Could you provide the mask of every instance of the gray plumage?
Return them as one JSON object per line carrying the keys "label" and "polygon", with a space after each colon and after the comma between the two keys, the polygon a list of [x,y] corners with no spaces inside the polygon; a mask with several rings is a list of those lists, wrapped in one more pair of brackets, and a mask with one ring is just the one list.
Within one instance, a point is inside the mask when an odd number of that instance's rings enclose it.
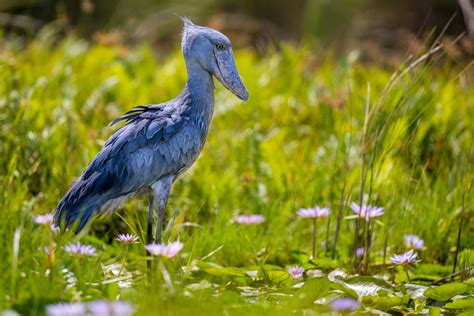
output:
{"label": "gray plumage", "polygon": [[157,243],[161,240],[161,229],[164,211],[172,185],[176,178],[190,167],[197,158],[205,142],[214,109],[214,88],[212,74],[227,88],[243,100],[248,99],[248,93],[236,69],[230,42],[224,35],[212,29],[194,25],[187,19],[183,19],[185,25],[182,42],[182,49],[188,74],[187,84],[179,96],[172,100],[161,104],[136,107],[114,121],[111,125],[125,120],[126,124],[115,132],[62,199],[55,210],[55,223],[59,226],[63,221],[68,228],[77,221],[76,233],[80,231],[92,216],[101,212],[114,209],[129,197],[141,192],[150,193],[150,204],[148,222],[148,241],[151,241],[151,228],[153,216],[153,208],[157,209],[158,219],[156,234]]}

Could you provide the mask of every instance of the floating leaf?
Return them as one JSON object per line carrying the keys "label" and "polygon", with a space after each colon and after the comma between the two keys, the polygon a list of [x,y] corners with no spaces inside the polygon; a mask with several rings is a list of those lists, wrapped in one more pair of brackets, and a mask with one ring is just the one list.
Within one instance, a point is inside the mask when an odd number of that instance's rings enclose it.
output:
{"label": "floating leaf", "polygon": [[322,277],[318,278],[311,279],[304,283],[304,284],[295,294],[291,301],[292,305],[301,307],[306,306],[311,306],[315,300],[324,296],[329,292],[331,282],[326,277]]}
{"label": "floating leaf", "polygon": [[203,271],[209,274],[217,276],[229,277],[233,278],[234,277],[244,277],[246,276],[245,272],[240,269],[233,267],[223,267],[219,265],[212,263],[202,261],[198,261],[196,265],[198,267]]}
{"label": "floating leaf", "polygon": [[432,316],[437,316],[441,315],[441,309],[439,307],[433,306],[429,306],[429,315]]}
{"label": "floating leaf", "polygon": [[474,297],[469,297],[467,298],[459,299],[452,302],[446,304],[444,307],[448,309],[464,310],[468,310],[472,309],[474,313]]}
{"label": "floating leaf", "polygon": [[293,280],[289,275],[287,271],[281,270],[282,271],[275,270],[271,270],[269,271],[265,271],[265,274],[269,282],[276,285],[289,285],[293,284]]}
{"label": "floating leaf", "polygon": [[258,288],[249,286],[242,286],[237,288],[241,291],[241,295],[244,296],[257,296],[266,293],[262,288]]}
{"label": "floating leaf", "polygon": [[290,276],[288,272],[281,267],[274,265],[269,265],[267,264],[262,266],[261,271],[267,281],[272,284],[282,286],[288,286],[293,285],[294,281]]}
{"label": "floating leaf", "polygon": [[359,296],[365,296],[370,295],[375,296],[379,290],[392,290],[392,286],[385,281],[384,280],[369,276],[354,276],[356,277],[351,277],[345,280],[344,284],[346,287],[351,289],[358,293]]}
{"label": "floating leaf", "polygon": [[[308,314],[309,315],[331,315],[329,314],[333,311],[332,310],[327,304],[315,304],[309,309],[314,312],[312,313],[304,313],[304,315]],[[313,313],[315,312],[316,314]]]}
{"label": "floating leaf", "polygon": [[193,283],[186,285],[186,288],[190,290],[203,290],[208,289],[213,287],[213,284],[206,280],[203,280],[198,283]]}
{"label": "floating leaf", "polygon": [[332,282],[330,286],[331,289],[333,290],[340,291],[357,300],[358,296],[357,292],[350,288],[345,285],[344,283]]}
{"label": "floating leaf", "polygon": [[406,306],[409,301],[410,297],[408,294],[401,297],[397,296],[383,297],[371,296],[367,296],[363,298],[363,302],[366,304],[373,305],[376,309],[384,311],[386,311],[398,306]]}
{"label": "floating leaf", "polygon": [[448,301],[453,297],[457,295],[463,294],[469,290],[469,285],[462,283],[456,282],[458,283],[454,283],[446,284],[433,288],[428,289],[424,292],[424,296],[431,299],[439,301]]}
{"label": "floating leaf", "polygon": [[424,299],[424,293],[428,287],[420,285],[414,284],[406,284],[405,287],[407,293],[409,293],[411,298],[414,299]]}

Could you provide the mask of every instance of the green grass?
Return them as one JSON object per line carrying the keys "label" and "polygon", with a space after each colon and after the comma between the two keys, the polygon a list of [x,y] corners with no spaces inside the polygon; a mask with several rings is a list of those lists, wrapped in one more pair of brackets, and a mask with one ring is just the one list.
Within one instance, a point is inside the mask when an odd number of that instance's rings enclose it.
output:
{"label": "green grass", "polygon": [[[250,314],[300,312],[304,309],[320,312],[328,311],[327,303],[336,297],[354,295],[344,284],[311,277],[315,272],[306,273],[303,289],[296,289],[284,268],[297,263],[324,276],[337,268],[353,275],[361,268],[353,259],[354,231],[357,220],[344,218],[353,214],[347,204],[360,201],[385,207],[385,214],[371,224],[372,248],[365,274],[383,277],[395,284],[404,284],[408,280],[403,270],[390,267],[388,256],[405,251],[402,235],[412,233],[424,239],[426,248],[418,253],[421,261],[411,272],[411,283],[426,284],[451,273],[459,225],[463,217],[458,270],[474,264],[471,249],[474,245],[472,229],[474,199],[470,191],[474,174],[471,154],[474,131],[473,86],[463,71],[439,53],[402,75],[390,86],[393,71],[359,63],[351,58],[323,59],[309,47],[287,47],[262,58],[249,51],[237,51],[236,62],[252,98],[243,104],[220,85],[217,89],[215,114],[206,145],[196,164],[175,183],[167,210],[165,240],[181,240],[185,245],[180,256],[166,261],[165,265],[173,281],[174,295],[163,279],[155,261],[151,275],[146,277],[146,259],[142,243],[130,246],[128,251],[113,238],[120,232],[137,233],[143,243],[147,208],[146,200],[134,199],[111,217],[96,219],[86,234],[53,236],[47,227],[34,226],[32,216],[51,212],[68,188],[114,131],[107,124],[133,106],[166,101],[179,93],[187,78],[180,52],[157,61],[148,48],[105,47],[67,38],[56,47],[45,40],[35,40],[25,48],[6,40],[0,43],[0,236],[0,309],[14,309],[25,314],[43,314],[45,305],[61,301],[130,300],[142,314]],[[394,295],[406,292],[405,286],[361,298],[364,307],[395,311],[420,311],[431,301],[425,297],[394,299]],[[316,204],[331,207],[330,217],[318,223],[318,251],[316,260],[310,260],[312,230],[309,221],[297,219],[297,209]],[[64,252],[61,246],[78,238],[84,243],[96,246],[100,255],[90,258],[75,258]],[[267,219],[262,225],[244,226],[231,222],[235,214],[263,214]],[[121,286],[108,268],[120,265],[125,255],[125,268],[121,275],[131,279],[131,286]],[[40,249],[54,240],[57,244],[54,261]],[[339,209],[342,217],[333,259],[331,255]],[[250,277],[245,271],[256,271],[256,277]]]}

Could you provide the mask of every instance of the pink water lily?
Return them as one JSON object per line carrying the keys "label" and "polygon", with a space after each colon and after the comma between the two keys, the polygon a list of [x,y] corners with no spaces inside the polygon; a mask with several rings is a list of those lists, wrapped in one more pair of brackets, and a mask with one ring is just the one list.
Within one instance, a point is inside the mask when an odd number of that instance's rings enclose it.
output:
{"label": "pink water lily", "polygon": [[134,311],[134,306],[128,302],[122,301],[114,301],[96,300],[98,301],[93,301],[88,304],[89,310],[91,315],[104,316],[110,315],[111,316],[123,316],[132,315]]}
{"label": "pink water lily", "polygon": [[64,250],[69,253],[78,255],[95,256],[97,255],[96,250],[96,248],[90,245],[84,245],[78,242],[76,243],[72,243],[65,246],[64,245]]}
{"label": "pink water lily", "polygon": [[176,241],[167,245],[163,244],[149,244],[145,246],[146,250],[153,255],[157,256],[161,256],[169,258],[171,258],[175,256],[180,252],[183,247],[182,243],[178,241]]}
{"label": "pink water lily", "polygon": [[302,278],[303,274],[305,270],[303,267],[299,266],[292,266],[287,269],[288,272],[293,279],[298,279]]}
{"label": "pink water lily", "polygon": [[355,252],[355,255],[359,257],[363,256],[365,252],[364,248],[362,247],[358,248],[357,248]]}
{"label": "pink water lily", "polygon": [[312,254],[311,258],[314,259],[316,256],[316,228],[317,224],[316,223],[318,218],[326,217],[330,214],[330,209],[326,207],[322,207],[322,208],[317,205],[316,205],[312,208],[305,208],[299,209],[297,213],[300,217],[308,219],[312,219],[313,230],[312,239]]}
{"label": "pink water lily", "polygon": [[60,229],[59,227],[55,226],[54,222],[53,224],[52,222],[50,225],[51,232],[55,234],[58,233],[59,233]]}
{"label": "pink water lily", "polygon": [[351,312],[357,310],[359,307],[359,302],[356,300],[349,298],[336,298],[330,304],[332,309],[338,312]]}
{"label": "pink water lily", "polygon": [[408,235],[404,235],[404,241],[407,248],[410,248],[419,250],[424,248],[424,241],[417,236],[418,235],[410,234],[406,234]]}
{"label": "pink water lily", "polygon": [[117,240],[127,245],[137,243],[139,238],[138,236],[131,234],[118,234],[116,240]]}
{"label": "pink water lily", "polygon": [[135,309],[133,305],[124,301],[113,301],[98,300],[87,303],[78,302],[51,304],[46,306],[46,314],[49,316],[125,316],[132,315]]}
{"label": "pink water lily", "polygon": [[396,254],[391,257],[390,258],[391,262],[397,265],[404,265],[411,264],[417,262],[417,253],[412,249],[407,252],[398,255]]}
{"label": "pink water lily", "polygon": [[306,218],[315,218],[326,217],[329,215],[330,209],[326,207],[322,207],[322,208],[316,205],[312,208],[304,208],[300,209],[297,213],[299,217]]}
{"label": "pink water lily", "polygon": [[234,217],[233,220],[233,221],[238,223],[241,224],[249,225],[252,224],[260,224],[264,222],[265,221],[265,217],[263,215],[255,214],[253,215],[239,215]]}
{"label": "pink water lily", "polygon": [[38,215],[33,217],[33,219],[36,224],[47,225],[51,225],[53,222],[54,218],[54,214],[50,213],[48,214]]}
{"label": "pink water lily", "polygon": [[66,315],[81,316],[86,315],[86,308],[85,304],[79,302],[75,302],[73,303],[61,303],[48,305],[46,308],[46,314],[49,316],[62,316]]}
{"label": "pink water lily", "polygon": [[384,214],[384,208],[370,205],[364,205],[366,204],[359,205],[355,203],[351,203],[350,207],[358,216],[366,220],[367,222],[371,218],[380,216]]}

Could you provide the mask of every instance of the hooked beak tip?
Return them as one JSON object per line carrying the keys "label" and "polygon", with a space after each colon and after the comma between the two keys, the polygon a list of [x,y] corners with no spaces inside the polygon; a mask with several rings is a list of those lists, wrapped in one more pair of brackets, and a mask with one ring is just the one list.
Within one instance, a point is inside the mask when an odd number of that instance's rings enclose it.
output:
{"label": "hooked beak tip", "polygon": [[232,61],[231,67],[230,67],[224,63],[223,64],[228,67],[219,67],[219,60],[217,60],[217,68],[214,75],[217,79],[224,87],[230,91],[241,100],[246,101],[249,99],[249,94],[237,71]]}
{"label": "hooked beak tip", "polygon": [[230,91],[241,100],[246,102],[249,98],[249,94],[247,90],[239,77],[238,84],[233,84],[233,81],[225,80],[221,73],[217,71],[216,76],[216,77],[221,84],[227,89]]}
{"label": "hooked beak tip", "polygon": [[249,99],[249,95],[248,91],[244,91],[243,93],[239,94],[237,94],[237,96],[240,100],[245,101],[247,101]]}

